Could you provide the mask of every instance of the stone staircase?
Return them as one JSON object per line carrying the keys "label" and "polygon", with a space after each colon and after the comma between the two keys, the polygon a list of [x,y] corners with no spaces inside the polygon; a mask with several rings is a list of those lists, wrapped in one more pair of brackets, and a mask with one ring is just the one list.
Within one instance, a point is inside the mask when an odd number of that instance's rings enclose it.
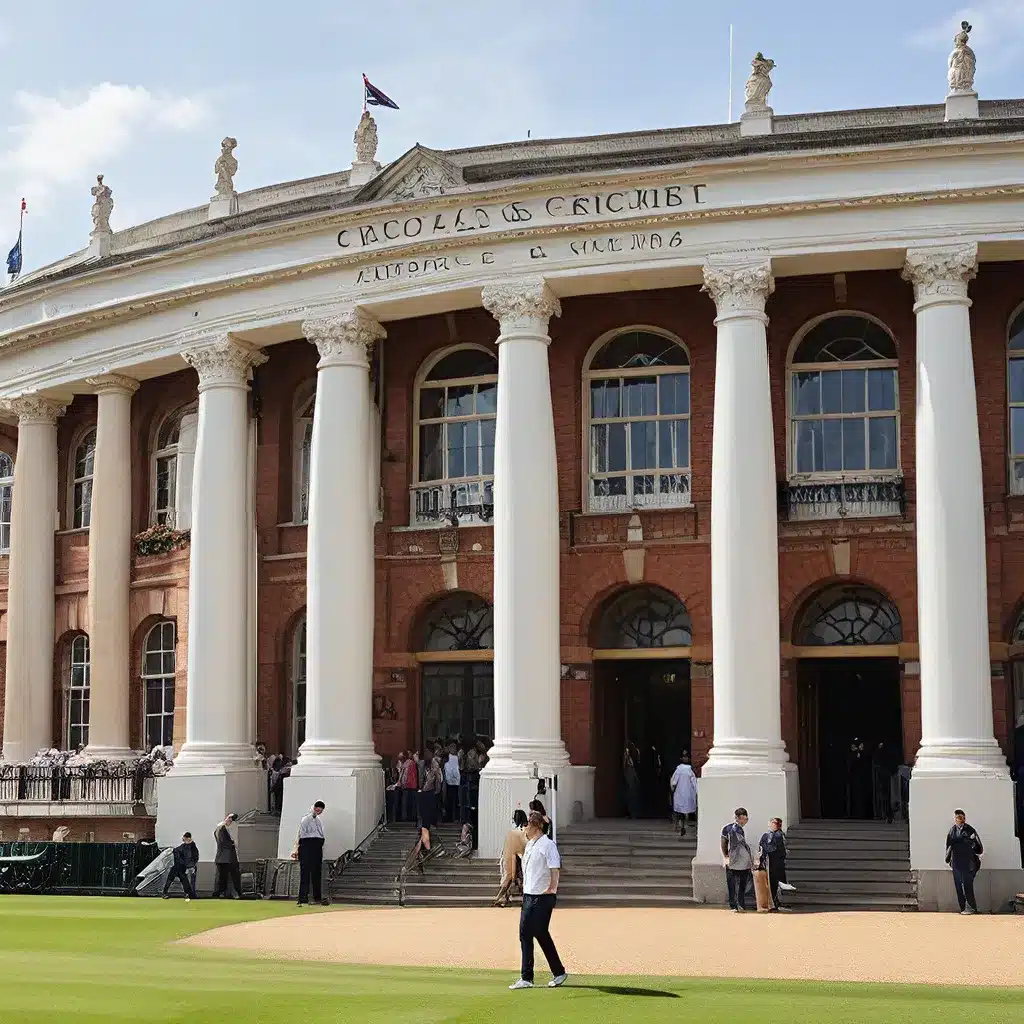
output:
{"label": "stone staircase", "polygon": [[787,831],[788,846],[787,875],[798,891],[783,894],[783,902],[795,910],[825,911],[874,910],[917,911],[917,882],[910,868],[909,833],[906,823],[818,820],[807,819]]}
{"label": "stone staircase", "polygon": [[[675,906],[692,901],[691,861],[695,852],[695,833],[681,839],[666,822],[641,822],[600,820],[564,828],[558,839],[564,865],[559,887],[559,904],[583,906]],[[411,824],[396,824],[379,833],[360,860],[350,863],[332,884],[332,898],[341,903],[399,905],[399,874],[417,835]],[[412,872],[407,877],[401,901],[408,906],[488,906],[497,892],[499,873],[496,858],[475,857],[467,859],[442,858],[428,863],[424,877]],[[441,826],[437,832],[448,851],[452,851],[459,834],[458,826]]]}

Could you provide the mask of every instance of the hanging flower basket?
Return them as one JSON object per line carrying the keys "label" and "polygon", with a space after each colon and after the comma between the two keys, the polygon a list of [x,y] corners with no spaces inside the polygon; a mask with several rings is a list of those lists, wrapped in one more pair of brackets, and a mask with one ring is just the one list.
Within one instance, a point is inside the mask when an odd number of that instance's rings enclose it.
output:
{"label": "hanging flower basket", "polygon": [[140,555],[158,555],[167,554],[184,547],[190,543],[190,531],[186,530],[182,531],[172,529],[165,525],[155,525],[136,535],[134,539],[136,553]]}

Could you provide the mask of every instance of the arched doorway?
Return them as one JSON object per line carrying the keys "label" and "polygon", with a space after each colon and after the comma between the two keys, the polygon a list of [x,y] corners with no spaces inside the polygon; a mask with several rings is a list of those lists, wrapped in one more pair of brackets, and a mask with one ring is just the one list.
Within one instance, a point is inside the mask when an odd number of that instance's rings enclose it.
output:
{"label": "arched doorway", "polygon": [[493,659],[493,617],[491,604],[473,594],[454,593],[434,602],[423,617],[418,660],[421,664],[419,728],[415,742],[421,746],[426,743],[457,741],[469,743],[481,738],[489,747],[494,730]]}
{"label": "arched doorway", "polygon": [[[616,817],[628,814],[649,817],[668,817],[668,780],[680,754],[690,749],[691,724],[690,691],[691,618],[684,604],[669,592],[655,586],[640,586],[615,594],[598,610],[590,638],[594,649],[595,811],[599,817]],[[627,744],[633,744],[639,753],[640,793],[629,801],[624,778],[624,752]]]}
{"label": "arched doorway", "polygon": [[801,817],[864,820],[885,819],[892,813],[892,778],[905,759],[898,645],[903,641],[901,620],[893,602],[873,588],[855,585],[828,586],[809,602],[796,622],[793,653],[798,657],[798,762],[801,771]]}

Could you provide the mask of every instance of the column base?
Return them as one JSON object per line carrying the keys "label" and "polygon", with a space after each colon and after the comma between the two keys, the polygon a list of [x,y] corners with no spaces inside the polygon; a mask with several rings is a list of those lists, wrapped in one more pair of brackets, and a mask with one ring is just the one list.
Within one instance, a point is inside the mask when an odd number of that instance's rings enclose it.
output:
{"label": "column base", "polygon": [[292,770],[292,776],[308,774],[315,776],[331,775],[335,773],[344,774],[351,769],[380,769],[381,758],[375,751],[372,741],[364,743],[341,743],[330,741],[319,741],[307,740],[301,747],[297,763]]}
{"label": "column base", "polygon": [[[946,877],[951,892],[952,882],[949,870],[945,863],[945,838],[953,822],[953,811],[961,807],[966,813],[968,822],[977,829],[985,848],[982,870],[977,878],[1003,871],[1021,873],[1021,848],[1014,831],[1014,785],[1005,771],[1001,777],[991,774],[921,771],[915,766],[911,774],[909,804],[911,867],[923,880],[930,871]],[[1024,884],[1023,874],[1016,885]]]}
{"label": "column base", "polygon": [[215,852],[212,834],[217,825],[230,813],[242,815],[254,809],[266,810],[267,794],[266,774],[251,764],[239,769],[182,767],[178,762],[174,767],[157,781],[157,806],[156,841],[161,848],[180,844],[183,832],[190,831],[199,849],[201,861],[212,861]]}
{"label": "column base", "polygon": [[[500,762],[497,766],[490,760],[481,773],[478,812],[478,856],[497,858],[501,854],[506,836],[512,825],[513,814],[519,805],[525,811],[536,795],[538,780],[532,776],[533,763]],[[541,777],[557,777],[558,789],[556,798],[549,793],[543,803],[559,831],[575,822],[594,818],[594,766],[559,765],[537,765]]]}
{"label": "column base", "polygon": [[750,815],[745,831],[748,843],[755,852],[760,835],[768,830],[770,817],[781,817],[786,828],[799,821],[799,783],[796,765],[787,762],[762,769],[731,769],[725,766],[706,765],[698,782],[698,823],[697,854],[692,863],[694,901],[715,904],[727,904],[726,880],[722,860],[720,841],[722,828],[733,821],[736,807],[745,807]]}
{"label": "column base", "polygon": [[220,743],[199,741],[194,743],[186,742],[174,758],[175,770],[183,769],[189,773],[226,772],[243,771],[256,768],[258,760],[254,746],[248,743]]}
{"label": "column base", "polygon": [[88,745],[84,748],[80,756],[93,761],[126,761],[138,759],[140,753],[125,747],[109,747]]}
{"label": "column base", "polygon": [[333,859],[354,848],[374,829],[384,810],[384,776],[380,767],[341,767],[331,770],[306,763],[304,753],[289,777],[284,780],[283,801],[277,856],[288,859],[295,844],[299,823],[317,800],[323,801],[326,806],[322,819],[325,835],[324,858]]}
{"label": "column base", "polygon": [[[979,912],[993,914],[1007,912],[1017,893],[1024,891],[1024,870],[1002,869],[991,870],[984,867],[975,877],[974,886],[975,896]],[[916,872],[918,889],[918,911],[959,913],[959,908],[951,870],[947,867],[942,870],[924,870]]]}

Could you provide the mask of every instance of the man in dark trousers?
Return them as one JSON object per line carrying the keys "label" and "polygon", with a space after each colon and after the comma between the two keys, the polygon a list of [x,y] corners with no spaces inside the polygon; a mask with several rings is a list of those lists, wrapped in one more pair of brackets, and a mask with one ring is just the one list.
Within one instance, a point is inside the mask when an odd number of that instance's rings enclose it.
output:
{"label": "man in dark trousers", "polygon": [[965,812],[959,808],[954,811],[954,823],[946,837],[946,861],[952,869],[954,884],[961,914],[969,915],[978,913],[974,889],[974,879],[981,866],[981,860],[984,850],[980,837],[974,828],[966,822]]}
{"label": "man in dark trousers", "polygon": [[721,850],[727,878],[728,901],[732,911],[742,913],[745,909],[745,894],[752,886],[753,857],[745,836],[744,828],[748,820],[748,814],[746,808],[740,807],[735,810],[734,821],[723,828],[721,834]]}
{"label": "man in dark trousers", "polygon": [[567,975],[549,931],[551,917],[555,907],[560,868],[560,857],[554,842],[544,832],[544,817],[539,811],[530,811],[526,829],[527,844],[522,857],[523,877],[523,893],[520,925],[521,959],[521,977],[508,987],[513,990],[534,988],[534,939],[541,946],[552,974],[548,987],[559,987],[566,982]]}
{"label": "man in dark trousers", "polygon": [[242,898],[241,877],[236,845],[228,827],[237,820],[238,814],[231,813],[217,827],[214,832],[216,847],[215,859],[216,871],[216,880],[213,898],[225,897],[229,879],[235,891],[236,898]]}
{"label": "man in dark trousers", "polygon": [[173,862],[164,885],[162,898],[169,898],[169,891],[172,881],[176,878],[180,881],[186,902],[197,896],[189,873],[198,864],[199,856],[196,844],[192,840],[191,832],[185,832],[182,837],[182,843],[172,850]]}
{"label": "man in dark trousers", "polygon": [[325,838],[321,816],[326,807],[323,801],[317,801],[313,806],[310,813],[301,819],[298,832],[297,855],[300,867],[300,881],[298,899],[298,906],[308,906],[310,889],[312,888],[313,901],[328,906],[330,901],[322,897],[322,869]]}

